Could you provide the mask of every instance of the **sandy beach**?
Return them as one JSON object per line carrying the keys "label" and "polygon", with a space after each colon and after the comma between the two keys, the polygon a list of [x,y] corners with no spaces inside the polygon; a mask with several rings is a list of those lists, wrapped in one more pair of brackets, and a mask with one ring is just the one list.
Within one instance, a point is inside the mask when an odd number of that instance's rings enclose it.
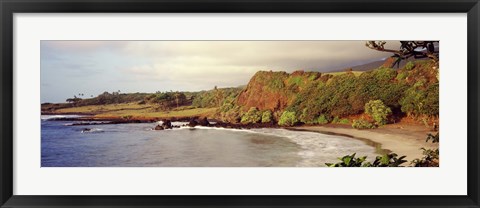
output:
{"label": "sandy beach", "polygon": [[421,148],[423,147],[429,149],[438,148],[438,143],[424,142],[428,133],[434,133],[426,127],[421,125],[403,124],[393,124],[374,129],[358,130],[354,129],[347,125],[329,124],[330,125],[318,126],[308,126],[294,127],[291,129],[304,130],[325,133],[345,135],[364,140],[368,140],[381,145],[381,149],[389,150],[401,156],[405,154],[407,160],[410,161],[416,158],[420,158],[423,157]]}

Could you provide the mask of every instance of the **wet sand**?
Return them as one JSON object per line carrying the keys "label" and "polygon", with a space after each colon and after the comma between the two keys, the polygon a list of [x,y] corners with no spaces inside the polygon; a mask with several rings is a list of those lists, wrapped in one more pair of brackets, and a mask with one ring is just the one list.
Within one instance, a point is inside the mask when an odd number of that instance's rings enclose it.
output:
{"label": "wet sand", "polygon": [[337,134],[344,135],[364,140],[368,140],[374,143],[380,144],[379,148],[396,153],[401,156],[405,154],[407,160],[410,161],[414,159],[423,157],[421,148],[423,147],[429,149],[438,148],[438,143],[425,142],[428,133],[432,133],[434,132],[422,125],[402,124],[393,124],[374,129],[358,130],[353,128],[348,125],[329,124],[322,126],[308,126],[292,127],[292,129],[300,130],[304,130],[323,133]]}

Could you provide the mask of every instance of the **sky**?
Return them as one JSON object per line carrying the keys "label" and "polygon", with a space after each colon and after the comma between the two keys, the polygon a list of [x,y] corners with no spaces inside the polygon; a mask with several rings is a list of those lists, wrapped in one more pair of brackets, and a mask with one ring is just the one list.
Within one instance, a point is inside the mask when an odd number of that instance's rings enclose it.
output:
{"label": "sky", "polygon": [[[327,72],[381,60],[392,54],[371,50],[365,46],[365,41],[41,41],[41,102],[62,102],[80,93],[86,98],[100,94],[106,91],[111,92],[119,90],[123,93],[167,91],[196,91],[212,89],[216,86],[221,87],[235,87],[247,84],[251,77],[259,70],[292,72],[297,70]],[[387,41],[386,47],[398,49],[399,45],[398,41]]]}

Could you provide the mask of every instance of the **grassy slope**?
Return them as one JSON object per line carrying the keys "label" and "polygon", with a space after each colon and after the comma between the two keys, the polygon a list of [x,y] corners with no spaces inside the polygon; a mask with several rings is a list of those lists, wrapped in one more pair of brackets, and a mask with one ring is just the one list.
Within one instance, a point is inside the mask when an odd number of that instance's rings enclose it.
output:
{"label": "grassy slope", "polygon": [[[326,73],[324,74],[329,74],[335,76],[341,75],[346,73],[348,72],[328,72],[330,73]],[[362,71],[351,71],[354,75],[358,77],[359,76],[364,72]]]}
{"label": "grassy slope", "polygon": [[214,114],[217,108],[194,108],[190,109],[181,107],[170,111],[154,111],[154,106],[150,105],[141,105],[134,103],[128,103],[126,104],[95,105],[60,109],[54,112],[61,114],[62,113],[88,113],[95,114],[95,117],[115,117],[132,116],[136,118],[142,117],[140,118],[171,117],[180,117],[203,116],[208,116]]}

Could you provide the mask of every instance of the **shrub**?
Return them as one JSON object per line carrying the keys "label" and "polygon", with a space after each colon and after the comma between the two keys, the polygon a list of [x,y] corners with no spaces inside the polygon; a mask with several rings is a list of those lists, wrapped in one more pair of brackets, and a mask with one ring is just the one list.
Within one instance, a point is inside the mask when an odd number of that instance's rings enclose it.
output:
{"label": "shrub", "polygon": [[248,123],[256,123],[260,122],[262,118],[262,114],[261,113],[256,107],[251,107],[248,112],[243,115],[241,119],[241,123],[247,124]]}
{"label": "shrub", "polygon": [[315,118],[315,112],[314,112],[309,108],[305,108],[302,110],[302,114],[300,116],[300,121],[307,124],[311,124],[316,123]]}
{"label": "shrub", "polygon": [[367,157],[366,156],[355,158],[356,153],[351,154],[353,155],[347,155],[340,158],[339,159],[341,162],[333,164],[334,163],[326,163],[324,164],[328,167],[401,167],[401,163],[402,164],[408,161],[403,159],[407,156],[404,156],[398,157],[398,155],[394,153],[390,153],[382,156],[377,156],[374,162],[373,163],[367,162],[365,162],[365,161]]}
{"label": "shrub", "polygon": [[339,159],[341,162],[333,164],[334,163],[326,163],[324,164],[328,167],[361,167],[363,163],[366,159],[367,158],[366,156],[355,158],[356,153],[351,154],[353,155],[347,155],[340,158]]}
{"label": "shrub", "polygon": [[372,163],[367,162],[362,166],[367,167],[401,167],[401,163],[402,164],[408,161],[403,159],[407,156],[403,156],[397,157],[398,155],[394,153],[390,153],[382,156],[377,156],[374,162]]}
{"label": "shrub", "polygon": [[372,71],[375,78],[380,81],[387,81],[391,80],[397,76],[397,72],[395,70],[390,68],[381,67],[377,69]]}
{"label": "shrub", "polygon": [[[430,149],[420,148],[423,152],[423,158],[419,159],[418,158],[411,161],[411,164],[416,167],[439,167],[439,149]],[[437,135],[429,134],[427,136],[426,142],[427,142],[432,139],[432,143],[438,143],[439,141],[439,133],[435,134]]]}
{"label": "shrub", "polygon": [[324,114],[322,114],[316,119],[316,123],[321,124],[327,124],[329,122],[327,118]]}
{"label": "shrub", "polygon": [[291,126],[295,125],[298,121],[298,120],[295,115],[295,112],[288,111],[284,111],[279,120],[278,124],[282,126]]}
{"label": "shrub", "polygon": [[353,120],[352,125],[353,128],[358,129],[369,129],[376,128],[374,127],[376,126],[371,123],[363,119],[359,119],[361,120]]}
{"label": "shrub", "polygon": [[123,118],[121,119],[129,120],[133,118],[133,116],[131,115],[125,115],[121,117]]}
{"label": "shrub", "polygon": [[225,112],[221,112],[222,120],[225,122],[234,123],[238,123],[240,120],[240,107],[236,106]]}
{"label": "shrub", "polygon": [[398,80],[404,80],[408,75],[408,73],[406,72],[402,72],[398,74],[396,78]]}
{"label": "shrub", "polygon": [[434,135],[429,133],[427,136],[426,141],[427,142],[430,140],[432,140],[432,143],[439,143],[439,133],[438,133]]}
{"label": "shrub", "polygon": [[415,66],[415,64],[411,61],[410,61],[405,65],[405,69],[408,70],[412,70]]}
{"label": "shrub", "polygon": [[297,77],[290,77],[289,81],[288,79],[288,84],[291,85],[301,85],[302,79],[303,78],[299,76]]}
{"label": "shrub", "polygon": [[386,124],[388,120],[387,117],[392,114],[392,112],[390,108],[385,105],[384,104],[381,100],[372,100],[365,104],[365,112],[371,116],[375,121],[377,125],[382,125]]}
{"label": "shrub", "polygon": [[272,115],[271,111],[267,110],[263,112],[261,122],[263,123],[267,123],[272,122]]}
{"label": "shrub", "polygon": [[430,116],[434,116],[439,115],[439,84],[437,83],[429,86],[426,90],[426,96],[424,102],[424,107],[421,113]]}
{"label": "shrub", "polygon": [[349,124],[350,122],[348,119],[344,118],[345,119],[341,119],[338,123],[343,124]]}
{"label": "shrub", "polygon": [[439,114],[439,84],[437,83],[432,84],[425,88],[425,81],[417,81],[413,86],[406,90],[405,95],[401,98],[399,103],[402,105],[401,110],[409,115],[413,115],[413,116],[417,117],[421,115],[436,116]]}
{"label": "shrub", "polygon": [[268,85],[270,89],[274,89],[276,90],[281,89],[285,87],[285,85],[282,79],[278,78],[274,78],[271,82],[268,83]]}
{"label": "shrub", "polygon": [[333,120],[332,119],[332,123],[338,123],[340,119],[338,116],[335,116]]}
{"label": "shrub", "polygon": [[430,149],[421,148],[421,149],[423,152],[422,154],[424,155],[423,158],[419,159],[418,158],[411,161],[411,164],[416,167],[438,167],[439,165],[439,150],[438,148],[434,150]]}

